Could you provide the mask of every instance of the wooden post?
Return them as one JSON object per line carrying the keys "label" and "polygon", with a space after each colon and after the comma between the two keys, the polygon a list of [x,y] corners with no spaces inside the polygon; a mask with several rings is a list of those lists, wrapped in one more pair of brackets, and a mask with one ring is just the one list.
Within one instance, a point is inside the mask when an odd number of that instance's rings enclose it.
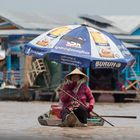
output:
{"label": "wooden post", "polygon": [[31,67],[32,57],[30,56],[25,56],[24,67],[23,81],[23,85],[21,86],[22,90],[22,93],[24,96],[23,95],[24,99],[23,97],[24,100],[28,99],[28,89],[29,85],[27,73],[28,72],[30,67]]}

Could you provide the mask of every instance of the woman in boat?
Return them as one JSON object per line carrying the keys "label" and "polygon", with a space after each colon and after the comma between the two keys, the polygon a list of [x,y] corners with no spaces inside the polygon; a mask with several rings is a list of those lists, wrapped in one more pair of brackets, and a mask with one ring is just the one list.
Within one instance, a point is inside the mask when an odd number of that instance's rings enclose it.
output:
{"label": "woman in boat", "polygon": [[[64,77],[66,78],[64,79],[66,82],[63,87],[64,88],[60,89],[60,100],[62,103],[62,108],[61,115],[63,124],[67,126],[73,127],[80,124],[80,126],[87,126],[87,119],[94,106],[95,101],[91,91],[89,87],[86,84],[86,82],[90,79],[85,74],[78,69],[73,70],[73,71]],[[88,100],[88,104],[87,102]],[[85,105],[82,105],[83,104]],[[78,123],[79,122],[81,123]]]}

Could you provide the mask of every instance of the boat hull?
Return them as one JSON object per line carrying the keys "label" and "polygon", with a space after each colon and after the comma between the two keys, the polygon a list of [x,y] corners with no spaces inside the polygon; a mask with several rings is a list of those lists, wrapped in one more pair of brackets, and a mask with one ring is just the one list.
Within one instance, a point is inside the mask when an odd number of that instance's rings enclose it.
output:
{"label": "boat hull", "polygon": [[[38,119],[39,124],[45,126],[62,126],[62,120],[59,118],[52,116],[47,113],[43,113],[45,114],[39,116]],[[103,126],[104,124],[104,120],[103,120],[100,118],[96,116],[95,117],[89,118],[88,117],[87,122],[88,126]]]}

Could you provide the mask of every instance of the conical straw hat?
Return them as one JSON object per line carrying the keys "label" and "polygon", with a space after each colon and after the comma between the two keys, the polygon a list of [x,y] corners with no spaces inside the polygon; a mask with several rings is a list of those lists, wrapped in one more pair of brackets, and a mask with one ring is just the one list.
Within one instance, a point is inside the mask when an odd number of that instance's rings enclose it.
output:
{"label": "conical straw hat", "polygon": [[86,81],[86,83],[89,79],[87,75],[82,72],[77,68],[75,69],[70,73],[65,76],[65,80],[66,79],[70,80],[70,77],[73,75],[77,74],[83,76],[83,77]]}

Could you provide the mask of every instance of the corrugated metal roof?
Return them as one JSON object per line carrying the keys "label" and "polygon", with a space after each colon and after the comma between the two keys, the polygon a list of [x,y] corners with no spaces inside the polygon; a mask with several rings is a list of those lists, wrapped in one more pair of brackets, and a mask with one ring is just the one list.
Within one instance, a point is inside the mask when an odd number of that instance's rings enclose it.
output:
{"label": "corrugated metal roof", "polygon": [[47,29],[53,26],[54,21],[50,21],[52,20],[50,19],[47,20],[47,19],[35,14],[28,14],[28,15],[24,13],[10,12],[4,12],[0,13],[1,17],[3,17],[3,18],[8,20],[19,27],[19,28],[32,29]]}
{"label": "corrugated metal roof", "polygon": [[[79,18],[76,18],[65,15],[61,16],[53,15],[46,14],[38,13],[25,13],[10,11],[0,11],[0,18],[4,19],[7,21],[9,21],[21,29],[40,29],[45,30],[54,28],[60,26],[72,24],[81,24],[85,21],[89,23],[89,21],[85,20],[84,21]],[[83,15],[83,17],[86,17],[90,19],[91,20],[95,20],[99,22],[111,25],[112,26],[101,27],[95,24],[92,24],[93,27],[101,29],[114,34],[130,34],[134,31],[139,27],[140,27],[140,16],[102,16],[92,15],[94,16],[88,15]],[[82,15],[81,16],[82,18]]]}
{"label": "corrugated metal roof", "polygon": [[26,34],[31,35],[38,35],[42,33],[44,33],[44,31],[30,30],[0,30],[0,36],[3,37],[1,36],[15,35],[22,35]]}
{"label": "corrugated metal roof", "polygon": [[140,36],[136,36],[128,35],[114,35],[121,40],[131,42],[129,41],[133,42],[132,41],[136,43],[136,42],[140,42]]}
{"label": "corrugated metal roof", "polygon": [[[81,16],[79,16],[80,18],[87,22],[91,24],[91,26],[92,26],[99,29],[109,32],[113,34],[121,34],[125,32],[116,26],[112,24],[114,23],[113,22],[108,20],[107,19],[100,16],[100,19],[96,18],[98,17],[96,16],[85,15],[84,18]],[[109,25],[107,26],[102,26],[104,25],[100,26],[98,23],[94,22],[97,21],[96,20],[101,22],[99,23],[103,23],[104,24],[105,23]]]}
{"label": "corrugated metal roof", "polygon": [[[100,27],[97,28],[101,28],[105,30],[107,29],[107,31],[112,33],[115,34],[130,34],[136,30],[136,29],[140,27],[140,16],[99,16],[101,17],[94,15],[96,16],[92,15],[93,16],[89,15],[85,15],[84,18],[80,16],[82,18],[85,20],[88,20],[89,18],[90,22],[91,22],[95,20],[96,21],[98,21],[102,23],[108,23],[110,20],[110,25],[112,26],[108,26],[104,28]],[[95,24],[94,21],[93,24]]]}
{"label": "corrugated metal roof", "polygon": [[138,28],[140,27],[140,16],[102,16],[105,18],[109,20],[113,21],[113,25],[114,25],[123,30],[125,34],[130,34]]}
{"label": "corrugated metal roof", "polygon": [[0,17],[5,19],[11,22],[16,25],[20,28],[29,29],[45,29],[43,30],[54,28],[60,26],[69,24],[82,23],[81,21],[76,18],[74,18],[66,16],[61,17],[56,15],[52,16],[48,16],[47,14],[42,15],[44,14],[34,13],[27,13],[29,14],[25,13],[13,12],[14,11],[10,12],[7,12],[3,11],[5,12],[0,12]]}
{"label": "corrugated metal roof", "polygon": [[94,24],[90,25],[98,29],[103,30],[107,32],[109,32],[113,34],[121,34],[123,31],[114,26],[115,27],[111,26],[108,26],[104,28],[102,26],[102,28],[96,25],[92,25]]}
{"label": "corrugated metal roof", "polygon": [[88,19],[94,21],[100,22],[101,23],[110,24],[111,26],[112,21],[109,20],[100,16],[96,15],[80,15],[82,16],[78,16],[83,19]]}
{"label": "corrugated metal roof", "polygon": [[137,46],[129,43],[123,42],[123,44],[124,44],[126,48],[131,49],[140,49],[140,47]]}

